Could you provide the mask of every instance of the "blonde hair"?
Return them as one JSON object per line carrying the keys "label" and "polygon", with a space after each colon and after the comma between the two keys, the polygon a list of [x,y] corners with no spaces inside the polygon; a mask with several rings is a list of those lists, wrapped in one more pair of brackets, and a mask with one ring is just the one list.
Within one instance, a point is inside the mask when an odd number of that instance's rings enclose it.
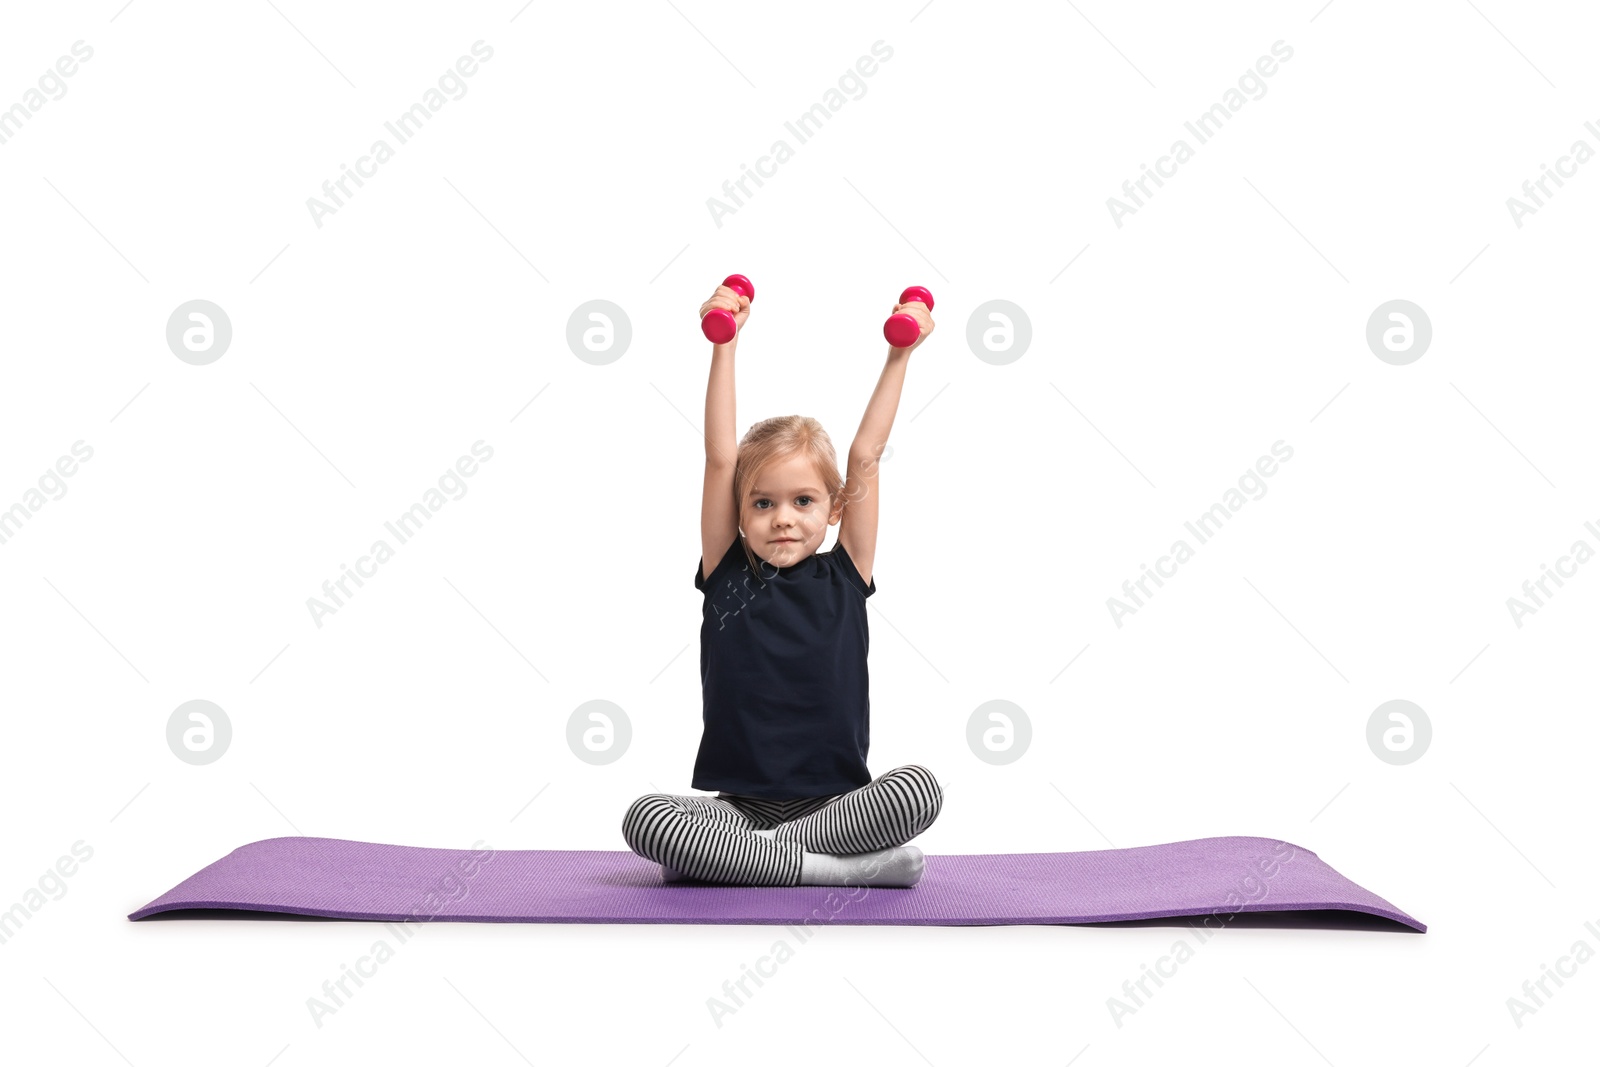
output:
{"label": "blonde hair", "polygon": [[[742,503],[754,486],[758,475],[768,464],[802,454],[812,461],[828,495],[830,509],[841,493],[845,480],[839,472],[835,449],[827,433],[815,418],[799,415],[769,417],[752,425],[739,444],[734,468],[733,489],[736,516],[742,514]],[[761,561],[755,557],[746,539],[744,550],[752,573],[762,576]],[[764,576],[774,578],[775,572]]]}

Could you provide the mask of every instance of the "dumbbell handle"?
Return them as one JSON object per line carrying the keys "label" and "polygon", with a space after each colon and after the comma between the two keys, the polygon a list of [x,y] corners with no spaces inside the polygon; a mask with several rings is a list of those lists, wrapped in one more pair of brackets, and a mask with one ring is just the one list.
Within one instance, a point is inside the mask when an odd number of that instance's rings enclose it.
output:
{"label": "dumbbell handle", "polygon": [[[734,315],[725,309],[715,308],[706,313],[701,319],[702,331],[707,339],[718,345],[725,344],[732,340],[737,332],[737,324]],[[735,274],[727,277],[722,284],[748,299],[753,301],[754,295],[753,285],[746,276]]]}
{"label": "dumbbell handle", "polygon": [[[883,331],[886,339],[893,348],[908,348],[915,344],[921,334],[921,328],[915,317],[905,313],[897,313],[889,317],[885,322]],[[924,303],[931,312],[934,305],[934,301],[930,291],[923,286],[912,286],[904,290],[900,296],[898,303],[903,304],[915,301]]]}

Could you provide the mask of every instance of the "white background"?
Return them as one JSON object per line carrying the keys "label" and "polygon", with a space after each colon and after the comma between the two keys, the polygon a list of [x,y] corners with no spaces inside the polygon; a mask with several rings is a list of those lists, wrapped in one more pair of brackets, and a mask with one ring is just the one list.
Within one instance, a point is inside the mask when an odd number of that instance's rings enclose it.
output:
{"label": "white background", "polygon": [[[16,105],[79,39],[95,52],[0,148],[4,309],[0,508],[16,504],[78,439],[94,454],[0,549],[6,759],[0,909],[16,904],[79,839],[94,853],[0,950],[4,1047],[86,1063],[566,1062],[584,1054],[624,1062],[1104,1063],[1243,1056],[1283,1063],[1519,1063],[1590,1056],[1600,964],[1588,963],[1518,1029],[1505,1002],[1600,922],[1593,838],[1595,564],[1585,566],[1518,628],[1505,603],[1596,525],[1593,304],[1600,163],[1590,162],[1517,228],[1505,202],[1600,122],[1594,15],[1581,4],[955,4],[328,5],[117,1],[9,9],[0,42],[0,107]],[[127,922],[125,915],[242,843],[291,833],[451,848],[621,849],[621,814],[642,792],[686,792],[700,726],[695,590],[707,345],[695,309],[734,270],[758,288],[738,362],[739,430],[774,413],[814,414],[845,450],[882,365],[881,321],[905,285],[931,287],[938,330],[913,356],[886,464],[872,612],[873,772],[921,762],[948,784],[942,817],[917,843],[929,854],[1090,850],[1235,834],[1289,839],[1429,925],[1429,933],[1234,928],[1212,939],[1119,1028],[1106,1002],[1183,933],[1167,927],[825,929],[718,1028],[705,1001],[772,946],[778,927],[429,925],[320,1028],[305,1003],[381,933],[350,922]],[[319,629],[305,605],[481,438],[495,454],[428,526]],[[1253,499],[1120,629],[1105,605],[1281,439],[1295,451]],[[319,229],[305,205],[481,39],[494,56]],[[168,715],[197,697],[225,708],[235,736],[219,762],[190,767],[166,748]],[[634,741],[617,763],[590,767],[566,748],[567,716],[594,698],[626,709]],[[1426,709],[1434,742],[1407,767],[1380,762],[1364,739],[1372,709],[1400,697]],[[991,767],[966,748],[968,715],[994,698],[1026,709],[1033,745],[1015,764]],[[1394,367],[1366,347],[1367,317],[1392,298],[1425,308],[1434,340],[1417,362]],[[166,347],[166,319],[193,298],[224,308],[234,340],[216,363],[192,367]],[[572,310],[595,298],[626,309],[634,341],[605,367],[578,360],[564,339]],[[967,319],[993,298],[1025,308],[1033,344],[1004,367],[975,357]],[[807,144],[784,130],[881,39],[894,54]],[[1207,144],[1184,131],[1282,39],[1294,54]],[[1196,154],[1119,229],[1105,203],[1182,136]],[[705,202],[782,137],[796,153],[719,228]]]}

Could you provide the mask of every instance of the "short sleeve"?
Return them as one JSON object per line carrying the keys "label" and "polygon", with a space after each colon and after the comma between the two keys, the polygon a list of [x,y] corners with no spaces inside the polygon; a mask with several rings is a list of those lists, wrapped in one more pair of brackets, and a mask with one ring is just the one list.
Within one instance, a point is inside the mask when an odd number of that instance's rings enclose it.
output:
{"label": "short sleeve", "polygon": [[863,581],[859,571],[842,542],[836,542],[832,553],[838,561],[839,568],[853,588],[862,594],[863,598],[871,597],[876,591],[875,578],[870,584]]}
{"label": "short sleeve", "polygon": [[695,578],[695,588],[702,591],[714,585],[713,579],[717,578],[731,566],[733,561],[743,556],[741,536],[737,534],[720,561],[715,564],[709,575],[703,575],[704,555],[697,560]]}

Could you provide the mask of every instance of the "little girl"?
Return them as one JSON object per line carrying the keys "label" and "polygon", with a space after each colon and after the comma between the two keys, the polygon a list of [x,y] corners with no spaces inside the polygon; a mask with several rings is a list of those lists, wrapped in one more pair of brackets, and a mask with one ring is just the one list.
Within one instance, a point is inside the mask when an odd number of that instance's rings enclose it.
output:
{"label": "little girl", "polygon": [[[831,885],[914,886],[924,871],[923,853],[908,843],[934,822],[943,793],[930,771],[912,763],[872,778],[866,766],[869,738],[866,599],[877,590],[872,575],[878,519],[878,463],[896,412],[909,355],[935,327],[926,304],[911,301],[892,309],[918,319],[920,336],[908,349],[893,348],[848,454],[849,481],[841,479],[832,443],[816,419],[792,414],[757,422],[735,448],[735,351],[751,302],[724,285],[699,309],[732,311],[738,331],[728,343],[713,346],[706,404],[706,460],[702,507],[702,554],[694,585],[704,593],[701,651],[704,726],[691,785],[716,797],[654,793],[636,799],[624,817],[623,836],[634,853],[662,865],[664,878],[766,886]],[[828,525],[841,524],[835,548],[819,553]]]}

